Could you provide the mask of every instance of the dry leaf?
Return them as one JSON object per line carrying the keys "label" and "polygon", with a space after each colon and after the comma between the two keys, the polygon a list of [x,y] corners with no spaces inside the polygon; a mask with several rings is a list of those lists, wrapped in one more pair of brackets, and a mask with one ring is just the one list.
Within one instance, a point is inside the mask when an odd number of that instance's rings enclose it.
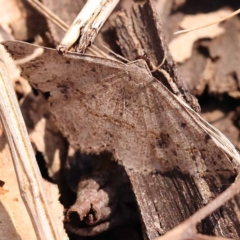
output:
{"label": "dry leaf", "polygon": [[[4,185],[0,187],[0,237],[1,240],[15,240],[26,239],[37,240],[32,224],[27,212],[19,191],[18,184],[15,173],[10,152],[4,135],[2,127],[0,126],[0,168],[0,178],[4,183]],[[59,228],[62,239],[68,239],[63,227],[62,228],[63,214],[63,208],[58,200],[59,194],[57,185],[52,184],[44,180],[44,186],[46,195],[48,199],[49,206],[54,209],[53,214],[55,224]]]}
{"label": "dry leaf", "polygon": [[24,19],[24,15],[21,11],[22,5],[21,1],[17,0],[0,0],[0,6],[2,6],[0,9],[0,13],[1,19],[0,24],[3,28],[8,34],[12,34],[12,31],[11,24],[18,23],[18,24]]}
{"label": "dry leaf", "polygon": [[[175,38],[170,42],[169,47],[171,53],[173,57],[176,62],[183,62],[187,59],[191,57],[192,53],[192,49],[194,42],[200,39],[206,38],[210,38],[211,39],[216,37],[224,33],[225,32],[224,28],[223,28],[218,25],[215,25],[195,31],[180,35]],[[184,20],[180,23],[180,26],[184,29],[186,29],[198,26],[199,24],[203,25],[213,21],[221,17],[231,13],[231,11],[227,10],[218,10],[220,11],[213,12],[206,14],[201,14],[189,15],[185,16]]]}
{"label": "dry leaf", "polygon": [[43,184],[45,192],[49,205],[51,209],[54,209],[54,211],[52,211],[54,222],[58,229],[60,234],[61,240],[67,240],[69,239],[63,227],[63,211],[64,211],[63,207],[59,201],[59,196],[60,196],[58,188],[56,184],[53,184],[45,180],[44,179],[44,184]]}
{"label": "dry leaf", "polygon": [[40,152],[43,155],[48,172],[50,179],[57,180],[58,173],[62,164],[61,164],[63,157],[67,155],[67,150],[66,141],[53,122],[50,118],[49,112],[46,106],[46,100],[40,92],[36,97],[32,92],[23,97],[20,102],[21,109],[29,134],[30,139],[36,151]]}
{"label": "dry leaf", "polygon": [[43,35],[46,31],[47,27],[45,19],[35,10],[28,5],[27,1],[17,0],[0,0],[0,14],[1,18],[0,25],[8,34],[12,34],[15,39],[23,40],[32,39],[39,35]]}
{"label": "dry leaf", "polygon": [[29,136],[31,141],[35,146],[37,151],[41,152],[43,155],[46,165],[48,171],[49,177],[55,181],[58,173],[59,173],[61,165],[61,158],[64,151],[66,154],[66,147],[65,140],[59,131],[50,120],[43,117],[35,124],[33,131],[30,132]]}
{"label": "dry leaf", "polygon": [[5,182],[2,188],[5,192],[1,191],[0,196],[0,235],[1,240],[10,240],[30,239],[34,240],[37,239],[33,228],[32,224],[20,195],[17,181],[13,165],[11,156],[6,140],[4,136],[2,126],[0,129],[0,144],[1,148],[0,153],[0,179]]}
{"label": "dry leaf", "polygon": [[213,77],[209,84],[209,93],[223,93],[230,92],[239,91],[240,81],[240,71],[239,67],[240,57],[240,45],[239,36],[238,32],[240,31],[239,19],[237,16],[225,22],[224,26],[226,33],[215,39],[211,41],[208,47],[209,54],[212,59],[217,59],[216,64],[216,69]]}

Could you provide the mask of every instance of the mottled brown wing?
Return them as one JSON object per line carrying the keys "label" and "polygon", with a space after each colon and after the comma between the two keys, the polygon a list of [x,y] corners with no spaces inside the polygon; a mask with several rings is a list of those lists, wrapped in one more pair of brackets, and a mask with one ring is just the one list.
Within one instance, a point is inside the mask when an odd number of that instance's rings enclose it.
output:
{"label": "mottled brown wing", "polygon": [[[236,165],[215,143],[210,135],[205,131],[194,117],[196,113],[190,113],[182,103],[159,82],[151,76],[145,67],[136,63],[128,65],[115,61],[71,53],[63,58],[56,50],[44,49],[44,53],[36,59],[22,65],[22,72],[29,80],[32,85],[41,91],[50,93],[49,106],[57,124],[72,146],[86,153],[99,153],[103,151],[110,151],[116,160],[125,167],[130,177],[138,202],[148,238],[152,239],[164,233],[189,216],[199,208],[207,203],[219,193],[212,190],[221,186],[223,180],[236,174],[235,169]],[[18,42],[4,42],[3,44],[15,58],[22,58],[32,53],[38,47]],[[211,233],[220,234],[224,226],[224,221],[218,223],[220,228],[211,228]],[[229,221],[233,221],[227,214],[223,217],[220,213],[217,218],[225,218]],[[197,203],[188,206],[193,200]]]}

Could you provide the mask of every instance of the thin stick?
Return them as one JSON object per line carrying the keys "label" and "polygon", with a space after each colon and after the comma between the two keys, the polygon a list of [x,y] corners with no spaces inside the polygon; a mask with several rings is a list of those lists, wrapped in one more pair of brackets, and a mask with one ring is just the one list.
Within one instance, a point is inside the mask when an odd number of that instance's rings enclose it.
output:
{"label": "thin stick", "polygon": [[35,158],[33,151],[19,106],[17,101],[16,96],[8,76],[7,70],[3,61],[1,51],[0,54],[0,117],[9,145],[20,191],[21,196],[29,214],[38,240],[44,240],[48,239],[55,240],[61,240],[60,236],[53,221],[44,193],[42,186],[42,179]]}
{"label": "thin stick", "polygon": [[233,184],[227,189],[212,201],[192,215],[192,216],[182,223],[162,236],[156,239],[157,240],[169,240],[173,239],[178,240],[182,240],[195,239],[194,237],[198,235],[196,232],[196,224],[197,224],[202,220],[224,204],[237,194],[240,192],[240,177],[238,176]]}
{"label": "thin stick", "polygon": [[54,14],[46,7],[40,2],[37,0],[27,0],[28,3],[33,7],[40,13],[46,17],[46,18],[50,18],[52,22],[53,22],[57,25],[63,30],[66,31],[67,28],[68,30],[68,25],[63,21],[56,15]]}
{"label": "thin stick", "polygon": [[234,239],[219,237],[213,236],[209,236],[200,234],[196,234],[196,236],[194,236],[194,240],[234,240]]}
{"label": "thin stick", "polygon": [[88,48],[88,51],[95,55],[96,56],[98,56],[110,59],[115,59],[113,58],[106,53],[104,52],[99,48],[93,44]]}
{"label": "thin stick", "polygon": [[102,45],[105,49],[109,51],[109,53],[113,55],[115,58],[115,59],[119,59],[123,62],[129,63],[130,61],[124,57],[116,53],[103,44]]}
{"label": "thin stick", "polygon": [[[38,12],[47,18],[55,24],[64,31],[67,32],[67,31],[70,27],[69,25],[64,22],[56,15],[44,6],[42,3],[35,0],[27,0]],[[88,48],[88,50],[89,52],[94,55],[107,58],[111,58],[110,56],[105,53],[93,44]]]}
{"label": "thin stick", "polygon": [[199,26],[197,27],[184,30],[181,30],[174,33],[174,34],[178,34],[185,33],[200,29],[216,24],[224,21],[231,18],[236,15],[240,13],[240,9],[237,10],[230,14],[215,21],[211,23],[207,24],[203,26]]}
{"label": "thin stick", "polygon": [[60,44],[57,48],[59,51],[64,52],[70,49],[71,47],[77,40],[80,37],[79,45],[78,50],[81,52],[85,52],[86,48],[93,42],[97,34],[119,1],[120,0],[88,0],[88,1],[83,8],[72,24],[62,40]]}

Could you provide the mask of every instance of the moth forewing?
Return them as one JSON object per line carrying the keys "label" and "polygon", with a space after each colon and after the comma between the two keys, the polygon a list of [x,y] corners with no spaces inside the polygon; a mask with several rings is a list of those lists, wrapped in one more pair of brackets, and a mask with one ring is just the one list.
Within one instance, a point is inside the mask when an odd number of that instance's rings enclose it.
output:
{"label": "moth forewing", "polygon": [[[55,50],[44,48],[44,53],[36,59],[22,65],[22,74],[39,90],[50,93],[49,102],[49,108],[60,130],[74,148],[86,153],[94,153],[111,152],[115,160],[125,168],[129,176],[140,209],[145,231],[149,239],[153,239],[163,234],[183,221],[218,195],[237,173],[240,158],[237,151],[227,138],[203,119],[178,97],[173,94],[161,83],[151,76],[147,70],[141,67],[138,62],[128,65],[119,62],[91,56],[72,54],[70,58],[63,57]],[[231,218],[234,213],[234,209],[227,209],[223,206],[224,215],[219,212],[214,213],[214,219],[219,219],[217,227],[213,227],[212,217],[207,219],[199,225],[200,229],[207,229],[210,234],[220,235],[224,232],[225,236],[230,235],[225,222],[235,225],[239,222]],[[22,58],[38,47],[24,43],[8,41],[2,43],[15,58]],[[238,236],[237,232],[233,233]]]}

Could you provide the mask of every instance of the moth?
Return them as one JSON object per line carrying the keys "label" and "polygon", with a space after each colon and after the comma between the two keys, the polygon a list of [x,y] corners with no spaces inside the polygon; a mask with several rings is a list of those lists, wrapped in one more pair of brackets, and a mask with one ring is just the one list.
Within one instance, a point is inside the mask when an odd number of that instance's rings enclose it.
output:
{"label": "moth", "polygon": [[[23,59],[32,55],[36,49],[41,48],[44,53],[21,65],[23,76],[27,78],[33,87],[49,94],[48,102],[50,110],[59,128],[74,149],[86,154],[93,154],[109,153],[119,165],[123,166],[130,180],[137,202],[142,221],[142,226],[145,239],[153,239],[165,233],[191,215],[198,209],[205,205],[222,192],[225,185],[231,183],[238,171],[240,160],[239,153],[225,136],[205,121],[182,100],[173,94],[160,82],[154,78],[143,60],[127,64],[112,60],[87,55],[68,52],[63,56],[55,50],[15,41],[7,41],[2,43],[15,59]],[[224,205],[197,227],[199,231],[206,234],[233,237],[238,237],[239,233],[234,230],[239,223],[233,209]]]}

